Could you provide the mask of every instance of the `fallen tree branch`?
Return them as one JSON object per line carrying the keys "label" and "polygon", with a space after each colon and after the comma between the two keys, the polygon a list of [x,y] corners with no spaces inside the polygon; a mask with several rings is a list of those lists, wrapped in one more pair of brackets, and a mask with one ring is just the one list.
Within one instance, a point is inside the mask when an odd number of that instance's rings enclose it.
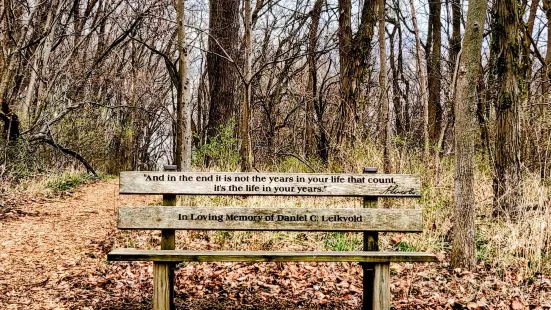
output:
{"label": "fallen tree branch", "polygon": [[29,141],[30,142],[42,142],[47,144],[60,151],[65,154],[72,156],[83,164],[87,170],[87,172],[92,174],[96,177],[98,177],[97,173],[96,172],[93,167],[89,164],[85,158],[78,153],[70,149],[64,147],[60,145],[53,140],[42,136],[43,137],[38,137]]}

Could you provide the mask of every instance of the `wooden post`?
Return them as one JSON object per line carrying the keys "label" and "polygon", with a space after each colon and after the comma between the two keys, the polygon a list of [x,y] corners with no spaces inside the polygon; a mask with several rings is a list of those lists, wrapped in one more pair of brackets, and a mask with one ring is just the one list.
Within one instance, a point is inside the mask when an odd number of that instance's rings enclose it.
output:
{"label": "wooden post", "polygon": [[390,310],[390,298],[391,300],[390,291],[390,263],[379,263],[374,265],[373,293],[372,310]]}
{"label": "wooden post", "polygon": [[[370,263],[362,263],[363,273],[363,296],[362,309],[364,310],[373,309],[374,299],[374,283],[375,279],[374,264]],[[363,251],[379,251],[378,240],[378,232],[363,232]],[[364,197],[363,202],[364,208],[376,208],[378,199],[375,197]],[[365,167],[363,173],[377,173],[378,169],[374,167]]]}
{"label": "wooden post", "polygon": [[153,262],[154,271],[154,280],[153,287],[154,285],[153,298],[153,310],[170,310],[173,304],[171,297],[172,288],[171,277],[171,269],[172,264],[165,263],[159,262]]}
{"label": "wooden post", "polygon": [[[175,310],[174,301],[174,273],[175,263],[170,263],[154,262],[154,281],[153,304],[153,310]],[[161,232],[161,250],[175,250],[175,229],[163,229]],[[164,194],[162,206],[176,206],[176,195],[172,194]],[[173,165],[164,165],[164,171],[177,171],[177,166]]]}

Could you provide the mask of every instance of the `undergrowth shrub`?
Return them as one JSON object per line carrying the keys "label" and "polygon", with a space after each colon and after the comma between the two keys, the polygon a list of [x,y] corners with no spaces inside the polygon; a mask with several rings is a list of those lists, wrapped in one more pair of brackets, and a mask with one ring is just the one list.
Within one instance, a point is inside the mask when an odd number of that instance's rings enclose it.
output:
{"label": "undergrowth shrub", "polygon": [[206,143],[195,150],[193,161],[193,165],[195,166],[204,168],[207,159],[210,161],[208,166],[216,167],[222,171],[236,171],[239,167],[240,161],[238,145],[238,139],[234,136],[236,124],[234,118],[224,126],[220,126],[215,137],[211,137]]}
{"label": "undergrowth shrub", "polygon": [[44,164],[40,157],[36,155],[36,151],[32,149],[30,145],[24,139],[19,139],[16,141],[7,142],[6,140],[0,138],[0,143],[3,147],[0,151],[0,178],[7,181],[16,183],[26,178],[32,177],[38,172],[43,171]]}
{"label": "undergrowth shrub", "polygon": [[[91,174],[83,172],[65,172],[60,174],[51,176],[45,183],[45,189],[50,192],[54,194],[61,192],[65,192],[74,190],[78,185],[85,184],[98,179],[98,178]],[[102,178],[106,178],[105,176]]]}

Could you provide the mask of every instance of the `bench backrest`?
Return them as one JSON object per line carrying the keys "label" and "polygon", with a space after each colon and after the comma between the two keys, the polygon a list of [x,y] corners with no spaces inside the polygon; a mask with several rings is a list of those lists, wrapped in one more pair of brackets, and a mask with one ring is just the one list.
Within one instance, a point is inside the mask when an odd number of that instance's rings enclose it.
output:
{"label": "bench backrest", "polygon": [[[405,209],[335,208],[291,208],[271,207],[267,208],[247,207],[172,207],[155,206],[137,207],[119,207],[118,229],[165,229],[210,230],[281,231],[337,231],[422,232],[422,210]],[[420,197],[420,181],[418,176],[410,175],[345,174],[229,173],[147,172],[122,172],[120,178],[120,194],[167,194],[190,195],[245,195],[298,196],[414,197]]]}
{"label": "bench backrest", "polygon": [[120,179],[120,194],[166,194],[189,195],[261,195],[280,196],[348,196],[363,197],[367,196],[376,197],[420,197],[420,180],[418,176],[412,175],[355,174],[313,174],[299,173],[295,174],[283,173],[218,173],[198,172],[194,173],[182,172],[121,172]]}

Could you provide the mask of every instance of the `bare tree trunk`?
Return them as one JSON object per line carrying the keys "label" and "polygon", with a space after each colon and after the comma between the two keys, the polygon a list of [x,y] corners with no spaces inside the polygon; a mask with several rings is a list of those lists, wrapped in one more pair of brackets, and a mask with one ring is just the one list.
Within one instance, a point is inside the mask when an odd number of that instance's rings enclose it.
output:
{"label": "bare tree trunk", "polygon": [[456,66],[457,59],[461,49],[461,26],[462,12],[461,7],[460,0],[451,0],[452,12],[452,37],[450,41],[450,71],[453,76]]}
{"label": "bare tree trunk", "polygon": [[431,23],[429,26],[432,30],[432,49],[429,56],[428,63],[428,91],[429,135],[432,143],[435,144],[437,142],[440,132],[442,129],[442,117],[443,109],[441,103],[441,77],[442,73],[441,58],[441,5],[440,0],[431,0],[429,7],[431,12]]}
{"label": "bare tree trunk", "polygon": [[308,84],[307,88],[310,92],[311,96],[307,96],[306,105],[306,113],[305,154],[308,156],[315,154],[316,145],[315,140],[315,107],[317,104],[318,95],[317,62],[316,49],[317,51],[318,33],[319,23],[321,14],[321,10],[325,0],[316,0],[313,8],[311,12],[311,22],[308,39],[308,67],[309,71]]}
{"label": "bare tree trunk", "polygon": [[523,61],[525,53],[522,35],[521,17],[519,11],[520,1],[496,0],[493,6],[492,41],[491,48],[496,56],[496,61],[493,65],[492,71],[495,75],[497,88],[496,109],[495,165],[495,174],[493,187],[494,193],[494,210],[496,215],[507,213],[513,216],[518,213],[518,208],[521,196],[521,181],[520,154],[521,150],[520,135],[520,123],[519,106],[524,93],[524,82],[522,77],[527,65]]}
{"label": "bare tree trunk", "polygon": [[[235,116],[236,106],[235,94],[237,83],[236,69],[233,62],[228,60],[222,55],[228,55],[234,60],[237,55],[238,42],[239,36],[235,35],[239,32],[239,12],[240,0],[232,0],[226,1],[210,0],[210,7],[209,32],[208,46],[209,50],[207,54],[207,65],[210,99],[209,119],[207,129],[207,141],[219,134],[218,130]],[[208,166],[208,157],[205,162]]]}
{"label": "bare tree trunk", "polygon": [[458,70],[453,87],[455,91],[455,147],[456,151],[455,178],[455,205],[451,264],[456,268],[464,268],[472,270],[476,266],[475,233],[476,203],[474,197],[474,171],[475,165],[474,156],[475,152],[474,144],[478,131],[476,120],[476,88],[479,77],[482,41],[487,5],[487,0],[470,0],[469,5],[466,30],[462,51],[459,56]]}
{"label": "bare tree trunk", "polygon": [[340,75],[341,81],[340,86],[341,96],[340,113],[341,119],[338,126],[337,133],[337,141],[340,142],[351,139],[355,135],[354,131],[356,126],[355,121],[356,108],[355,95],[355,85],[352,77],[350,73],[350,68],[353,64],[352,55],[353,55],[352,44],[351,9],[351,0],[339,0],[339,28],[338,32],[339,44]]}
{"label": "bare tree trunk", "polygon": [[185,0],[176,0],[177,16],[178,48],[179,57],[178,68],[179,84],[177,88],[177,96],[176,139],[176,149],[175,160],[179,171],[189,171],[191,164],[191,144],[192,140],[191,125],[191,104],[186,98],[187,87],[188,83],[187,78],[187,53],[185,29]]}
{"label": "bare tree trunk", "polygon": [[390,47],[390,61],[389,59],[392,76],[392,90],[393,98],[392,98],[394,110],[397,136],[403,138],[405,134],[404,121],[404,110],[401,103],[401,91],[399,83],[400,79],[398,70],[396,66],[396,58],[394,48],[394,38],[400,23],[397,23],[392,31],[389,35]]}
{"label": "bare tree trunk", "polygon": [[418,25],[415,10],[414,1],[410,0],[411,11],[412,15],[412,19],[414,27],[415,40],[416,44],[416,49],[417,67],[420,84],[421,101],[423,106],[423,124],[424,146],[424,156],[425,160],[428,160],[430,153],[430,144],[429,125],[428,96],[426,84],[427,77],[424,69],[425,67],[423,64],[422,50]]}
{"label": "bare tree trunk", "polygon": [[384,173],[390,173],[391,169],[390,156],[389,154],[391,147],[390,141],[391,137],[391,125],[389,117],[390,112],[389,105],[389,101],[387,89],[387,78],[385,32],[385,0],[379,0],[378,7],[378,31],[379,41],[380,63],[379,82],[381,94],[381,118],[383,122],[381,125],[381,140],[384,146],[383,158],[384,162]]}
{"label": "bare tree trunk", "polygon": [[371,50],[371,43],[373,36],[374,27],[377,20],[375,12],[375,8],[377,4],[376,0],[365,0],[362,10],[360,24],[358,27],[357,34],[353,35],[351,23],[351,15],[352,9],[351,0],[339,0],[339,28],[338,32],[339,42],[340,79],[340,91],[341,95],[340,114],[341,118],[337,125],[336,139],[338,143],[344,141],[353,142],[356,138],[356,133],[358,118],[357,98],[360,85],[366,73]]}
{"label": "bare tree trunk", "polygon": [[[531,45],[531,38],[534,27],[537,10],[538,8],[539,0],[532,0],[530,5],[530,9],[526,26],[525,30],[522,35],[524,43],[524,51],[530,51]],[[532,64],[530,53],[525,53],[523,62],[526,64],[526,71],[524,74],[524,78],[527,82],[527,89],[529,94],[530,88],[530,83],[532,79],[532,68],[531,64]]]}
{"label": "bare tree trunk", "polygon": [[245,32],[244,36],[245,48],[244,92],[241,109],[240,134],[240,147],[241,169],[244,172],[252,170],[252,155],[250,133],[250,111],[252,95],[252,85],[251,81],[252,73],[252,28],[251,5],[251,0],[245,0],[245,12],[244,16]]}

